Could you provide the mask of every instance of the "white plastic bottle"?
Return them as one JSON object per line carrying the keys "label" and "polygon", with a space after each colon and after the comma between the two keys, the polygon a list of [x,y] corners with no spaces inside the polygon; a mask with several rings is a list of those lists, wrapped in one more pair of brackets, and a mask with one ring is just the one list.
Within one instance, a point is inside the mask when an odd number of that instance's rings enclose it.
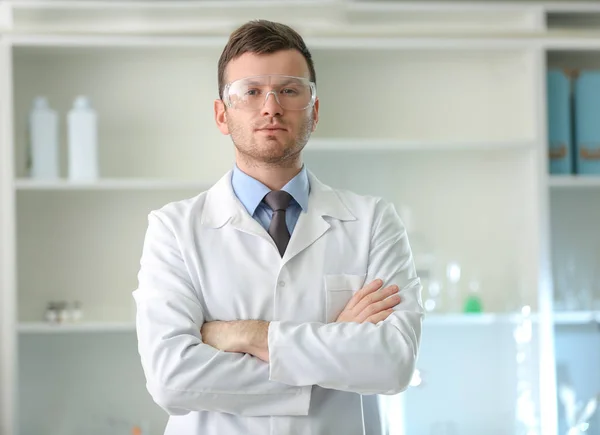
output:
{"label": "white plastic bottle", "polygon": [[97,179],[99,175],[97,141],[97,115],[95,111],[91,106],[90,100],[85,96],[78,96],[75,100],[73,106],[68,115],[67,123],[68,127],[69,169],[69,179],[72,181],[93,181]]}
{"label": "white plastic bottle", "polygon": [[29,176],[34,179],[56,179],[60,177],[59,156],[59,132],[58,117],[56,111],[50,108],[47,97],[39,96],[34,99],[32,108],[29,115],[29,129],[28,133],[29,141],[29,160],[28,164]]}

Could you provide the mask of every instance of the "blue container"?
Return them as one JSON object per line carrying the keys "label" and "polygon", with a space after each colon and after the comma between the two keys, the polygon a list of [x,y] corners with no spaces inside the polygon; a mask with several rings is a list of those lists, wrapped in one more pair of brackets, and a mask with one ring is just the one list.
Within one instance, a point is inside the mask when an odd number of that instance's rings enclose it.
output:
{"label": "blue container", "polygon": [[548,126],[548,130],[549,170],[551,174],[570,174],[574,173],[573,142],[572,80],[570,74],[562,70],[552,69],[547,72],[547,88],[548,102],[547,106]]}
{"label": "blue container", "polygon": [[582,71],[575,83],[575,165],[576,173],[584,175],[600,175],[600,71]]}

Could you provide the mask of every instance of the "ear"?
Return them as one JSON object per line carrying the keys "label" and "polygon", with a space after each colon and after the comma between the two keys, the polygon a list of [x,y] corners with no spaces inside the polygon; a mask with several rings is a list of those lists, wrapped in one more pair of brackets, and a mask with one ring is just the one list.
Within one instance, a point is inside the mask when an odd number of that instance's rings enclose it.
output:
{"label": "ear", "polygon": [[226,109],[225,104],[221,99],[216,99],[214,102],[214,111],[215,121],[218,127],[222,134],[226,135],[230,134],[227,122],[227,113]]}
{"label": "ear", "polygon": [[317,96],[312,112],[313,120],[312,132],[314,132],[317,126],[319,119],[319,100]]}

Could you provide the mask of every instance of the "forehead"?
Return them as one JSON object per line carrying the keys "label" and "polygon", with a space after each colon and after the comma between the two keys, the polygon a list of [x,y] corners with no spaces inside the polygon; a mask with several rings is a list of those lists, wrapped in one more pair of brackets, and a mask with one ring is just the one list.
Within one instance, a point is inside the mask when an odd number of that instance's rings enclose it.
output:
{"label": "forehead", "polygon": [[284,50],[273,53],[265,54],[245,53],[228,63],[225,72],[225,82],[231,82],[246,77],[272,74],[310,78],[307,62],[299,51],[293,50]]}

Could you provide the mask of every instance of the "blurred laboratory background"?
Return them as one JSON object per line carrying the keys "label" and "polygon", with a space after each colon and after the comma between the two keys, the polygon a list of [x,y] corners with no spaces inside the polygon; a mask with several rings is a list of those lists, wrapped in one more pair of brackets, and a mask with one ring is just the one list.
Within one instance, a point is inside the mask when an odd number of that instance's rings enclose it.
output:
{"label": "blurred laboratory background", "polygon": [[306,165],[328,185],[391,199],[407,226],[423,288],[425,316],[421,352],[411,386],[400,395],[381,397],[387,435],[600,435],[600,413],[596,413],[600,376],[600,2],[485,1],[249,0],[201,1],[19,0],[0,2],[0,435],[161,435],[168,415],[153,403],[146,389],[136,345],[133,297],[148,212],[171,201],[191,197],[208,188],[233,166],[233,144],[215,126],[212,103],[217,96],[217,60],[230,32],[248,19],[263,18],[287,23],[303,34],[315,60],[321,120],[304,153]]}

